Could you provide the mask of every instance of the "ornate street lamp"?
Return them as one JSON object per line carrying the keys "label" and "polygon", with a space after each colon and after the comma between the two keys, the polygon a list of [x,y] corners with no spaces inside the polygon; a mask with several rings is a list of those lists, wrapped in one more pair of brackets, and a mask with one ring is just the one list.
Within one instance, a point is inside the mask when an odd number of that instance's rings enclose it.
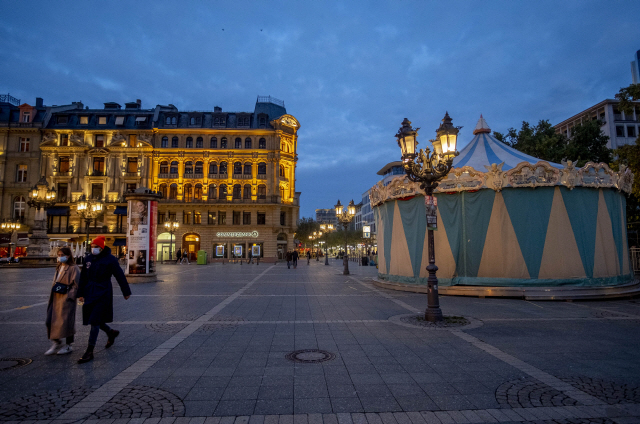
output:
{"label": "ornate street lamp", "polygon": [[29,199],[26,203],[37,210],[35,220],[37,221],[46,219],[44,211],[56,204],[56,192],[53,187],[49,188],[45,177],[43,175],[36,185],[34,185],[28,194]]}
{"label": "ornate street lamp", "polygon": [[90,225],[92,220],[96,219],[104,213],[104,203],[102,199],[89,199],[83,194],[78,200],[76,208],[78,214],[85,222],[87,233],[87,238],[86,253],[90,254]]}
{"label": "ornate street lamp", "polygon": [[319,260],[317,256],[317,251],[318,250],[314,251],[314,244],[313,242],[317,239],[318,239],[322,236],[322,232],[318,232],[314,231],[312,236],[311,234],[309,237],[309,238],[312,242],[312,255],[315,251],[316,255],[316,259],[317,261]]}
{"label": "ornate street lamp", "polygon": [[169,256],[170,260],[172,260],[172,253],[173,235],[177,230],[179,227],[179,223],[176,219],[171,221],[165,221],[164,225],[166,230],[170,233],[170,237]]}
{"label": "ornate street lamp", "polygon": [[48,264],[51,259],[50,254],[50,244],[47,232],[47,227],[46,223],[47,215],[46,210],[55,205],[56,201],[56,192],[53,187],[49,188],[46,177],[42,176],[38,183],[32,187],[28,194],[29,199],[26,204],[35,209],[35,215],[32,229],[32,233],[29,239],[29,244],[27,248],[27,255],[24,260],[36,264]]}
{"label": "ornate street lamp", "polygon": [[441,321],[443,317],[439,304],[438,291],[438,281],[436,275],[437,267],[435,263],[434,240],[433,229],[437,227],[436,216],[436,210],[437,204],[433,196],[433,192],[439,181],[446,177],[451,168],[454,157],[458,155],[456,148],[458,131],[461,127],[454,127],[447,111],[440,126],[436,131],[436,140],[430,140],[433,146],[433,151],[427,148],[416,151],[417,143],[417,133],[419,128],[413,129],[409,120],[405,118],[400,129],[396,135],[398,144],[401,149],[403,166],[409,180],[420,183],[420,188],[425,191],[425,203],[427,209],[428,248],[429,264],[426,268],[428,272],[428,306],[424,316],[426,320],[432,322]]}
{"label": "ornate street lamp", "polygon": [[339,199],[336,205],[335,204],[336,216],[339,222],[343,227],[345,235],[344,246],[344,251],[343,262],[344,266],[343,275],[349,275],[348,261],[347,238],[347,230],[348,226],[355,216],[356,212],[356,208],[353,199],[349,203],[345,211],[343,207]]}
{"label": "ornate street lamp", "polygon": [[325,244],[324,248],[325,252],[325,265],[329,265],[327,247],[327,239],[328,233],[333,231],[335,229],[334,228],[333,224],[321,224],[320,227],[323,231],[325,235]]}

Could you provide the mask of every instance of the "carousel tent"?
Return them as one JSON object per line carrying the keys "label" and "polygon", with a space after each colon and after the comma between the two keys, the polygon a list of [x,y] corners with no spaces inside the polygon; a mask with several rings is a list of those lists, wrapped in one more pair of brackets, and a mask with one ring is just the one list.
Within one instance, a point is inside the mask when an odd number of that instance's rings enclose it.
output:
{"label": "carousel tent", "polygon": [[[576,168],[570,160],[561,164],[549,163],[521,153],[501,143],[493,137],[485,120],[481,117],[474,132],[474,137],[454,161],[454,167],[436,190],[438,206],[435,236],[435,252],[440,286],[538,287],[543,286],[608,286],[626,283],[631,279],[626,234],[625,197],[623,191],[630,192],[633,176],[627,168],[615,173],[605,164],[588,163],[582,168]],[[369,190],[378,230],[379,281],[426,287],[428,259],[424,197],[417,184],[400,175],[386,186],[378,184]]]}

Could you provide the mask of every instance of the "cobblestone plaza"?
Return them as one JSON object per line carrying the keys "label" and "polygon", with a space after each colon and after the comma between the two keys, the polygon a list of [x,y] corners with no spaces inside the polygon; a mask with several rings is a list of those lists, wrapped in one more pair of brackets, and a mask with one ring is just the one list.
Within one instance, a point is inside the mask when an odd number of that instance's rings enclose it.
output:
{"label": "cobblestone plaza", "polygon": [[122,331],[114,346],[104,351],[105,335],[100,335],[94,361],[79,366],[76,361],[86,346],[88,328],[82,326],[79,310],[75,350],[71,355],[43,356],[49,345],[44,320],[53,269],[1,268],[0,291],[0,422],[123,424],[391,424],[522,422],[593,423],[640,423],[640,301],[635,299],[581,302],[531,302],[514,299],[441,297],[442,312],[451,318],[442,325],[428,326],[414,318],[426,305],[427,295],[383,290],[371,284],[377,269],[351,264],[352,276],[341,275],[342,261],[331,261],[331,267],[312,260],[310,267],[302,260],[296,270],[283,264],[159,265],[159,283],[132,285],[133,296],[126,302],[114,287],[115,328]]}

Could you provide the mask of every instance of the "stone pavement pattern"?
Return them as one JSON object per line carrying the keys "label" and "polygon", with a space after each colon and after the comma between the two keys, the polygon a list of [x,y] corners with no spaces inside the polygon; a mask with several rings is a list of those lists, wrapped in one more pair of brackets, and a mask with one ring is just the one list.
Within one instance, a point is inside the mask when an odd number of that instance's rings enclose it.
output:
{"label": "stone pavement pattern", "polygon": [[425,325],[414,318],[426,305],[426,295],[386,291],[370,284],[376,268],[351,265],[354,276],[341,276],[341,263],[332,261],[331,267],[314,261],[289,270],[283,265],[256,265],[159,266],[160,283],[135,285],[129,302],[116,295],[114,327],[122,332],[113,348],[103,350],[104,334],[99,337],[95,361],[81,365],[74,363],[86,345],[89,330],[77,323],[76,350],[72,355],[44,357],[48,344],[43,323],[52,269],[0,269],[0,422],[83,422],[101,424],[400,424],[512,422],[603,423],[640,423],[640,300],[596,302],[529,302],[511,299],[440,298],[445,315],[458,317],[441,326]]}

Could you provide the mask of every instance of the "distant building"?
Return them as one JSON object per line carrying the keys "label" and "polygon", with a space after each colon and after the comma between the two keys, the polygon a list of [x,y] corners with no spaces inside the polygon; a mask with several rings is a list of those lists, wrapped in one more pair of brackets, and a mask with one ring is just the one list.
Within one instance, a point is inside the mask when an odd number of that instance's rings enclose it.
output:
{"label": "distant building", "polygon": [[635,60],[631,62],[631,64],[632,80],[633,84],[640,84],[640,50],[638,50],[634,55]]}
{"label": "distant building", "polygon": [[395,176],[400,175],[404,175],[405,173],[403,166],[401,161],[395,161],[387,164],[380,170],[376,173],[382,176],[382,182],[384,186],[387,186]]}
{"label": "distant building", "polygon": [[335,209],[331,208],[332,209],[316,209],[316,222],[321,223],[333,224],[335,228],[337,224],[337,220],[336,216]]}

